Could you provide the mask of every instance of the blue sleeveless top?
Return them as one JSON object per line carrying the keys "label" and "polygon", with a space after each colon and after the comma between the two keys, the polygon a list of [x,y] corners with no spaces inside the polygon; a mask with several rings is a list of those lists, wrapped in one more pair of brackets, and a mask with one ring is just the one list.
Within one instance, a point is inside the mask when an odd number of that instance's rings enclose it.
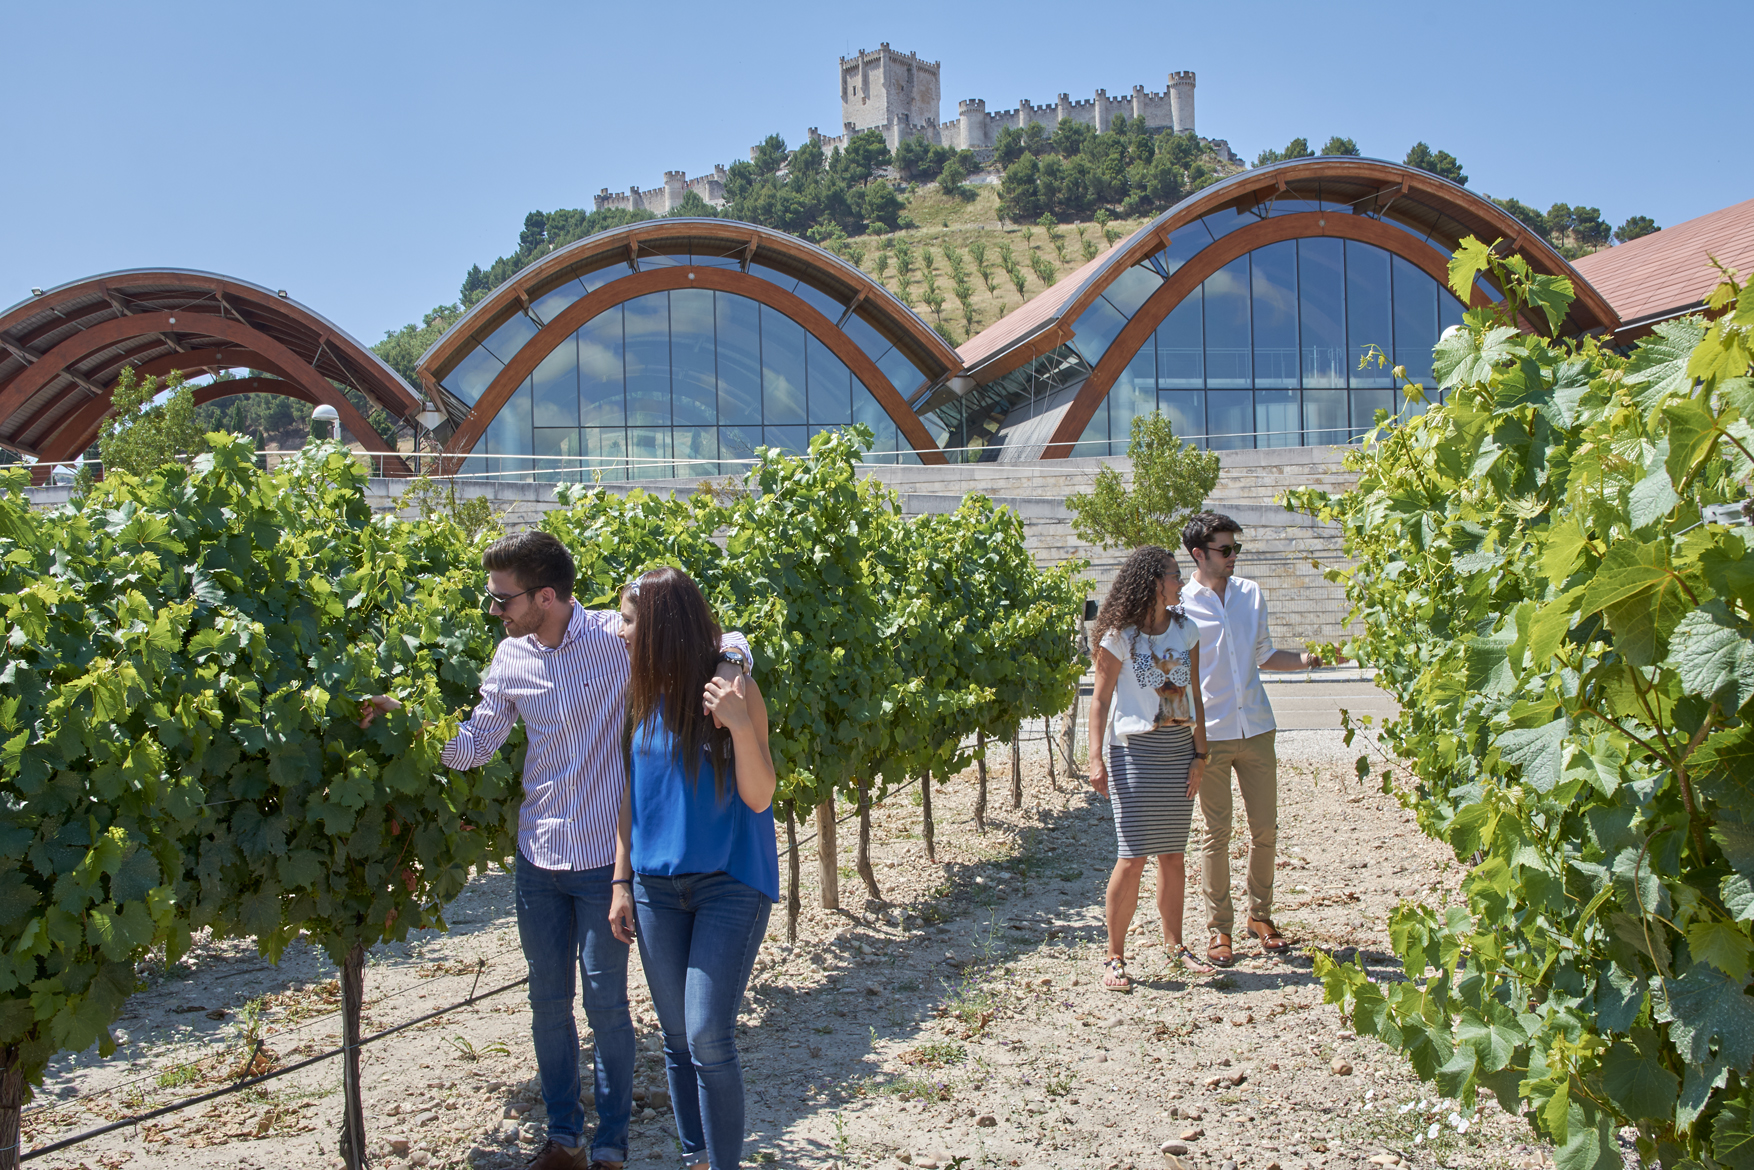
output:
{"label": "blue sleeveless top", "polygon": [[718,799],[714,763],[704,749],[697,776],[690,781],[674,750],[674,737],[655,713],[632,736],[630,777],[632,798],[631,863],[637,873],[663,876],[724,872],[778,902],[779,879],[773,806],[760,813],[752,812],[736,791],[734,775],[726,777],[724,799]]}

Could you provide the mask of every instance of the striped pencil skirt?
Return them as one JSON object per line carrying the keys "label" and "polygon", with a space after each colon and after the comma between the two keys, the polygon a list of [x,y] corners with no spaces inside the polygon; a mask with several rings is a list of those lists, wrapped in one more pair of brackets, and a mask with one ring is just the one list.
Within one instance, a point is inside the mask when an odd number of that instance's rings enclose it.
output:
{"label": "striped pencil skirt", "polygon": [[1195,747],[1190,727],[1168,727],[1130,736],[1126,745],[1110,744],[1108,772],[1120,858],[1185,853],[1194,801],[1186,795],[1189,768]]}

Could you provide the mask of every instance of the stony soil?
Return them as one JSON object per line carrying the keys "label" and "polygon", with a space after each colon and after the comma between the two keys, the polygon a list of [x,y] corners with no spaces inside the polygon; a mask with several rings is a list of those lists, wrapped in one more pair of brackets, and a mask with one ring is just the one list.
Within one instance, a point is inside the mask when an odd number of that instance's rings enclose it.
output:
{"label": "stony soil", "polygon": [[[1153,912],[1128,942],[1138,987],[1127,996],[1100,987],[1102,895],[1115,848],[1107,805],[1084,785],[1050,784],[1039,740],[1025,756],[1024,809],[1011,811],[1008,758],[995,751],[985,835],[973,827],[974,772],[935,792],[936,862],[926,859],[916,792],[897,793],[874,813],[873,858],[884,901],[870,900],[852,868],[855,825],[841,827],[841,912],[820,909],[815,842],[802,848],[805,910],[793,945],[778,907],[747,1006],[741,1041],[749,1092],[749,1160],[789,1167],[999,1167],[1131,1170],[1166,1166],[1165,1142],[1183,1167],[1547,1166],[1525,1124],[1490,1105],[1459,1119],[1375,1040],[1355,1037],[1322,998],[1306,954],[1271,960],[1246,945],[1229,973],[1191,974],[1167,966]],[[299,944],[274,968],[241,944],[205,944],[167,973],[158,963],[120,1025],[121,1050],[105,1061],[92,1052],[58,1062],[24,1118],[27,1149],[229,1083],[261,1040],[255,1068],[281,1067],[333,1048],[339,1035],[334,969],[317,950]],[[1392,974],[1383,927],[1400,898],[1443,898],[1458,870],[1394,802],[1361,788],[1337,734],[1282,731],[1278,923],[1299,946],[1358,950],[1375,972]],[[543,1139],[526,1004],[520,988],[399,1033],[364,1051],[370,1148],[378,1165],[520,1167]],[[170,1114],[41,1158],[43,1167],[334,1167],[340,1064],[331,1060],[248,1091]],[[453,931],[374,951],[367,971],[368,1033],[522,977],[507,875],[496,869],[475,879],[449,915]],[[641,1047],[631,1168],[678,1164],[655,1028],[636,958],[631,982]],[[1204,939],[1197,898],[1186,913],[1186,938]],[[1141,904],[1150,908],[1155,879],[1148,874]]]}

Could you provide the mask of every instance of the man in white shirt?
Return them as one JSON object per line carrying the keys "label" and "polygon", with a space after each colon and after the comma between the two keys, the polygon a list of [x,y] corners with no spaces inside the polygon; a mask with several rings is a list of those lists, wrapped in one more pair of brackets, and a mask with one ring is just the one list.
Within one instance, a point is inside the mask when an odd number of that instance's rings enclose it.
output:
{"label": "man in white shirt", "polygon": [[1232,939],[1234,915],[1229,868],[1229,852],[1233,819],[1231,776],[1233,771],[1244,803],[1251,839],[1247,884],[1249,903],[1246,927],[1268,953],[1283,954],[1290,947],[1271,920],[1277,830],[1276,723],[1260,677],[1260,670],[1296,670],[1323,666],[1320,658],[1308,652],[1275,649],[1270,636],[1267,607],[1256,582],[1232,575],[1241,550],[1240,525],[1227,516],[1202,512],[1186,525],[1182,539],[1195,565],[1194,579],[1183,589],[1182,608],[1200,629],[1199,663],[1209,757],[1199,797],[1207,828],[1202,855],[1202,886],[1208,909],[1209,959],[1226,967],[1235,960]]}

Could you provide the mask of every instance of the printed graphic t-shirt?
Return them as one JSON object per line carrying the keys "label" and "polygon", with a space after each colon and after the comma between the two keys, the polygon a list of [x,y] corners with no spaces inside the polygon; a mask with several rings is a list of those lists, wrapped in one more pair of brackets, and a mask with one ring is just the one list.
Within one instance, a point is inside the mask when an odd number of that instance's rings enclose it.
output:
{"label": "printed graphic t-shirt", "polygon": [[1150,636],[1131,626],[1108,631],[1099,644],[1120,660],[1122,667],[1104,736],[1104,746],[1116,741],[1124,746],[1130,735],[1146,733],[1163,727],[1191,726],[1194,717],[1191,691],[1191,647],[1198,645],[1199,635],[1196,624],[1172,609],[1170,625],[1164,632]]}

